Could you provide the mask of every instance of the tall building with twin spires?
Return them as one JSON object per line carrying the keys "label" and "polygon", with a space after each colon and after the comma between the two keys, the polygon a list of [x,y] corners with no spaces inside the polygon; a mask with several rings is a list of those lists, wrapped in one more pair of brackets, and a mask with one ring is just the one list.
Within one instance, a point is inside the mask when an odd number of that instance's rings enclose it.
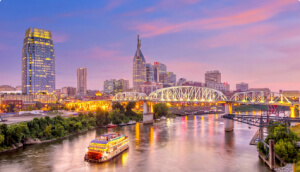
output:
{"label": "tall building with twin spires", "polygon": [[23,44],[22,55],[22,92],[25,94],[29,94],[44,93],[49,94],[54,93],[55,89],[55,56],[52,35],[50,31],[36,28],[30,28],[26,30]]}
{"label": "tall building with twin spires", "polygon": [[139,36],[138,34],[137,41],[137,50],[134,57],[133,62],[133,90],[136,92],[138,92],[140,87],[140,85],[144,84],[145,81],[146,83],[146,61],[142,53],[141,48],[141,39],[140,41]]}

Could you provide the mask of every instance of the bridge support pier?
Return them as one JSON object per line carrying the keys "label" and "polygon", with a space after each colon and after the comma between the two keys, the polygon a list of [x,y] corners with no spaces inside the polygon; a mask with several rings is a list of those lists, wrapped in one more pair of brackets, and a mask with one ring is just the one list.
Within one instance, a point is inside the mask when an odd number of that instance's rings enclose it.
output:
{"label": "bridge support pier", "polygon": [[148,123],[153,123],[153,114],[152,110],[153,112],[152,102],[148,103],[147,101],[144,101],[143,110],[143,123],[147,124]]}
{"label": "bridge support pier", "polygon": [[[224,121],[224,125],[225,131],[230,132],[228,131],[233,131],[234,127],[234,121],[229,119],[225,119]],[[226,103],[225,106],[225,114],[232,114],[232,103]]]}
{"label": "bridge support pier", "polygon": [[260,141],[264,141],[263,127],[260,127],[259,130],[259,139]]}
{"label": "bridge support pier", "polygon": [[233,131],[234,127],[234,121],[229,119],[225,119],[224,121],[224,125],[225,129],[226,132]]}
{"label": "bridge support pier", "polygon": [[290,116],[291,118],[295,118],[295,107],[294,106],[290,106],[290,112],[291,110]]}
{"label": "bridge support pier", "polygon": [[232,103],[226,103],[225,106],[225,114],[232,114]]}

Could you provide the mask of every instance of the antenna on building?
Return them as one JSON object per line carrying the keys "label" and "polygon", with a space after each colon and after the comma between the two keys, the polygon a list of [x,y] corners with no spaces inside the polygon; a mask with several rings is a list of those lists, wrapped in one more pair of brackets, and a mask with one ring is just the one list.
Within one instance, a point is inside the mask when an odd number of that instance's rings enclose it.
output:
{"label": "antenna on building", "polygon": [[137,48],[140,49],[141,45],[141,40],[139,39],[139,35],[138,33],[137,40],[138,38],[137,43]]}

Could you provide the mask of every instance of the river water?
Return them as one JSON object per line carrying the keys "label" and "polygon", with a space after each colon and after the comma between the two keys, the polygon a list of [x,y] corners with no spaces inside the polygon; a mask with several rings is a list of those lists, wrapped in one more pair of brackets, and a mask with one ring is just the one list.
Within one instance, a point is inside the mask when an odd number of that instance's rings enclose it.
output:
{"label": "river water", "polygon": [[[62,171],[64,172],[69,171],[75,172],[88,171],[130,171],[139,172],[150,171],[159,172],[170,171],[174,172],[191,171],[216,172],[248,172],[256,171],[260,172],[269,170],[258,157],[256,146],[248,145],[257,128],[255,127],[248,128],[248,125],[236,122],[235,121],[234,132],[225,132],[223,121],[221,115],[211,114],[212,115],[180,117],[163,120],[159,122],[147,125],[139,124],[111,129],[105,129],[103,128],[87,132],[83,134],[54,142],[27,146],[11,152],[0,154],[0,172],[20,172],[31,171],[35,172]],[[109,131],[118,131],[122,134],[128,135],[130,140],[129,149],[111,161],[103,164],[97,164],[89,163],[84,161],[84,155],[89,142],[98,135]]]}

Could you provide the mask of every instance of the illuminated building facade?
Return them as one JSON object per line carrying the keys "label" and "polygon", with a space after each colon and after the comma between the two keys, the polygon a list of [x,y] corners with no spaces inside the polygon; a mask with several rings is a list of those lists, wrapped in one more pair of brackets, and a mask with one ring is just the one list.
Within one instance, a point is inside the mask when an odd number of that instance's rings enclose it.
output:
{"label": "illuminated building facade", "polygon": [[240,82],[242,83],[236,84],[236,91],[240,92],[244,92],[248,91],[248,83]]}
{"label": "illuminated building facade", "polygon": [[165,82],[165,75],[167,71],[167,66],[165,64],[157,62],[154,62],[154,82],[163,83]]}
{"label": "illuminated building facade", "polygon": [[133,62],[133,90],[137,92],[139,91],[140,85],[142,85],[146,80],[146,67],[145,65],[146,61],[142,53],[141,48],[141,42],[138,34],[137,46],[137,50],[134,57]]}
{"label": "illuminated building facade", "polygon": [[175,74],[172,72],[167,72],[166,75],[167,73],[166,83],[171,83],[175,85],[176,83],[176,74]]}
{"label": "illuminated building facade", "polygon": [[183,85],[181,84],[187,81],[186,78],[180,78],[177,83],[178,87],[179,86]]}
{"label": "illuminated building facade", "polygon": [[22,92],[26,94],[45,93],[49,94],[54,93],[55,89],[55,56],[52,35],[50,31],[41,29],[34,28],[30,28],[26,30],[25,37],[23,44],[22,55]]}
{"label": "illuminated building facade", "polygon": [[85,68],[78,68],[77,71],[77,94],[78,96],[82,96],[82,97],[86,95],[87,93],[87,69]]}
{"label": "illuminated building facade", "polygon": [[128,91],[129,87],[129,80],[122,79],[118,80],[114,79],[110,79],[112,80],[108,80],[104,81],[104,94],[114,94],[122,92],[124,92]]}
{"label": "illuminated building facade", "polygon": [[148,63],[146,65],[146,82],[154,82],[154,68],[152,64]]}
{"label": "illuminated building facade", "polygon": [[209,88],[212,84],[212,88],[214,84],[221,83],[221,73],[217,70],[213,70],[215,71],[207,71],[205,74],[205,85],[206,83]]}
{"label": "illuminated building facade", "polygon": [[152,82],[145,82],[144,84],[140,86],[140,88],[139,92],[142,93],[146,93],[144,94],[148,95],[152,92],[158,89],[164,88],[163,87],[163,85],[158,83]]}
{"label": "illuminated building facade", "polygon": [[76,88],[74,87],[64,87],[60,90],[62,91],[60,92],[68,97],[72,97],[76,95]]}

